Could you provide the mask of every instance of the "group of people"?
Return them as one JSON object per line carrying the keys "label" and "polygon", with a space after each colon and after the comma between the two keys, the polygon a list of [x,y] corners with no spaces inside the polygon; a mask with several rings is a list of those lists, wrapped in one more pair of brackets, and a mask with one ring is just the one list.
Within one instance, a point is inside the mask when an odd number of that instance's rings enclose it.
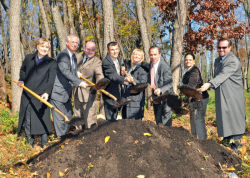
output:
{"label": "group of people", "polygon": [[[33,54],[26,55],[20,71],[19,87],[23,84],[35,92],[65,114],[68,118],[77,117],[81,118],[83,122],[80,126],[80,129],[88,129],[97,126],[97,110],[96,91],[90,89],[89,85],[79,77],[82,76],[95,84],[101,79],[105,77],[110,81],[105,90],[114,96],[120,101],[121,97],[133,100],[121,108],[115,107],[116,101],[108,96],[103,94],[105,118],[111,122],[116,121],[118,113],[120,110],[124,119],[141,119],[144,117],[145,95],[145,91],[134,94],[130,92],[134,85],[149,83],[152,90],[152,98],[162,95],[166,92],[173,93],[172,76],[169,66],[161,56],[161,51],[157,46],[153,46],[148,50],[150,63],[144,62],[144,52],[139,49],[135,49],[132,53],[130,62],[124,67],[122,61],[119,57],[120,50],[117,42],[111,42],[107,44],[107,55],[102,61],[96,55],[96,44],[90,41],[85,44],[84,53],[76,54],[79,43],[79,39],[77,35],[72,34],[67,36],[66,41],[66,49],[60,52],[55,60],[47,56],[50,49],[50,42],[43,38],[39,39],[36,46],[37,51]],[[206,106],[208,102],[208,94],[206,90],[209,88],[215,88],[216,92],[216,114],[218,129],[218,134],[226,139],[240,139],[244,131],[245,126],[244,123],[245,116],[244,107],[244,97],[240,71],[240,63],[236,57],[231,53],[226,53],[227,49],[226,46],[221,47],[221,43],[226,43],[231,52],[231,47],[228,39],[222,39],[218,44],[218,49],[220,58],[224,58],[222,63],[217,58],[215,64],[220,67],[215,67],[215,78],[208,83],[203,84],[200,71],[195,65],[195,56],[191,53],[186,54],[184,64],[186,69],[186,73],[183,77],[183,83],[195,89],[199,89],[202,92],[203,100],[190,99],[190,115],[191,133],[199,139],[207,139],[205,123]],[[21,101],[18,131],[19,132],[24,128],[27,142],[34,145],[34,135],[42,135],[41,143],[42,147],[48,142],[48,135],[51,131],[50,109],[24,90],[22,96]],[[162,101],[157,104],[153,104],[155,119],[157,124],[161,123],[166,126],[172,126],[172,112],[166,101]],[[53,122],[57,137],[64,138],[69,129],[69,124],[64,122],[64,118],[52,109]],[[241,92],[241,97],[236,97],[235,93],[231,98],[231,90],[236,93]],[[72,96],[73,94],[74,112],[72,105]],[[234,147],[238,147],[238,142],[235,142]]]}

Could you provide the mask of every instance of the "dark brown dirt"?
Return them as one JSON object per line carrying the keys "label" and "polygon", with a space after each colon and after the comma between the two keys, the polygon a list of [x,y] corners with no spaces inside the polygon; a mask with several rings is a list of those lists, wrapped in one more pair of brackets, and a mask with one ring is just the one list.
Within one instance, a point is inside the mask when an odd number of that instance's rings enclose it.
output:
{"label": "dark brown dirt", "polygon": [[[211,140],[200,141],[192,137],[187,130],[180,127],[167,127],[160,125],[158,126],[153,123],[148,121],[121,120],[116,122],[101,121],[98,128],[81,132],[75,135],[68,135],[67,139],[49,146],[45,151],[35,156],[28,161],[32,167],[32,171],[38,171],[38,177],[46,177],[48,173],[52,177],[59,177],[59,171],[66,174],[66,177],[127,178],[133,177],[135,178],[139,175],[143,175],[147,178],[172,177],[222,177],[223,175],[221,168],[231,167],[233,166],[237,169],[240,164],[240,160],[236,156],[219,144]],[[105,143],[104,141],[106,136],[110,136],[109,142]],[[144,133],[150,133],[152,136],[145,136]]]}

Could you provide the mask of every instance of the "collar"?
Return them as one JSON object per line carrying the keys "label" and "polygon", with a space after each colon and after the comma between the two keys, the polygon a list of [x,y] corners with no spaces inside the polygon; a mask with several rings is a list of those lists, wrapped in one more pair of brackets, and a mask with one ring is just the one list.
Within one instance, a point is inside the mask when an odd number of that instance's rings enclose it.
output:
{"label": "collar", "polygon": [[73,54],[73,52],[72,54],[68,48],[67,49],[68,53],[70,57],[71,59]]}

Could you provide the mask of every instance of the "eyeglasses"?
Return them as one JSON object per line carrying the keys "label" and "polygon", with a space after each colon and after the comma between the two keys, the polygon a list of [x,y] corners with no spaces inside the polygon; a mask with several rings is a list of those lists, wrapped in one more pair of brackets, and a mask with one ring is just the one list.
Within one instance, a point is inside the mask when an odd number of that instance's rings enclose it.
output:
{"label": "eyeglasses", "polygon": [[227,49],[229,47],[218,47],[218,49]]}

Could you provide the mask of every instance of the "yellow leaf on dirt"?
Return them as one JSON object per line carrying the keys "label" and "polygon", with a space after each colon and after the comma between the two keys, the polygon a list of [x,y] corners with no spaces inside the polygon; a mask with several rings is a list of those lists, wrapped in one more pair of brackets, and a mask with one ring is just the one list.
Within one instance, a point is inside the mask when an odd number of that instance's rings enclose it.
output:
{"label": "yellow leaf on dirt", "polygon": [[48,178],[50,178],[50,173],[48,172],[46,173],[47,177]]}
{"label": "yellow leaf on dirt", "polygon": [[92,158],[92,155],[90,153],[89,158]]}
{"label": "yellow leaf on dirt", "polygon": [[231,167],[226,170],[230,171],[235,171],[235,168],[233,167]]}
{"label": "yellow leaf on dirt", "polygon": [[106,136],[105,139],[105,143],[107,143],[109,141],[110,137],[111,136]]}
{"label": "yellow leaf on dirt", "polygon": [[144,133],[144,136],[152,136],[152,134],[148,133]]}
{"label": "yellow leaf on dirt", "polygon": [[64,175],[67,176],[69,174],[70,170],[71,169],[67,168],[64,170]]}
{"label": "yellow leaf on dirt", "polygon": [[64,145],[59,146],[63,149],[64,147]]}
{"label": "yellow leaf on dirt", "polygon": [[118,132],[115,130],[113,130],[113,133],[116,134]]}
{"label": "yellow leaf on dirt", "polygon": [[137,140],[135,140],[134,144],[138,144],[140,142]]}
{"label": "yellow leaf on dirt", "polygon": [[191,142],[187,142],[186,141],[187,145],[191,146]]}
{"label": "yellow leaf on dirt", "polygon": [[66,146],[68,143],[69,142],[65,142]]}
{"label": "yellow leaf on dirt", "polygon": [[60,171],[59,172],[59,176],[62,177],[64,176],[64,173]]}
{"label": "yellow leaf on dirt", "polygon": [[137,178],[145,178],[145,175],[138,175]]}

